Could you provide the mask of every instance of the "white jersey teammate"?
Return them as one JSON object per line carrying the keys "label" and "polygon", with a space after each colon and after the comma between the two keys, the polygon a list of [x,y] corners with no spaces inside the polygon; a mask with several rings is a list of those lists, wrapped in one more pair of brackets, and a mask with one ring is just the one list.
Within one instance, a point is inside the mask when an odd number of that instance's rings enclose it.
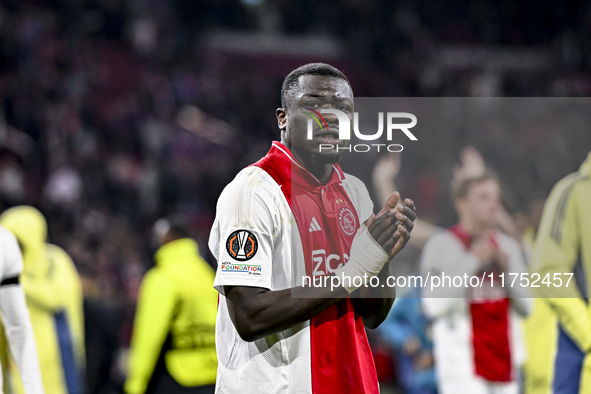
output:
{"label": "white jersey teammate", "polygon": [[[20,373],[25,394],[44,394],[39,366],[36,347],[31,324],[23,290],[19,279],[23,266],[21,254],[16,238],[6,229],[0,226],[0,306],[1,318],[11,354]],[[0,393],[3,387],[2,376],[0,373]]]}

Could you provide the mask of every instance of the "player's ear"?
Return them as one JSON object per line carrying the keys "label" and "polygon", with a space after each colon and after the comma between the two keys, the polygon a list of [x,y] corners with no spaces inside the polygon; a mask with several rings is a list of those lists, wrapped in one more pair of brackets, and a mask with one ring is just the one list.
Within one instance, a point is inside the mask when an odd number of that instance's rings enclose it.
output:
{"label": "player's ear", "polygon": [[285,131],[285,130],[287,126],[287,110],[283,108],[278,108],[276,111],[276,115],[278,123],[278,127],[281,131]]}

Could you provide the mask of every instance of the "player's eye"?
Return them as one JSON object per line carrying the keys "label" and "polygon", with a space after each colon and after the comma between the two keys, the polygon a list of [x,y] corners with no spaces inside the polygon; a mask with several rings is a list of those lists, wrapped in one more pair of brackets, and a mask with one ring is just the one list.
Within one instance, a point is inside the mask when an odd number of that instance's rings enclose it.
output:
{"label": "player's eye", "polygon": [[349,106],[345,105],[339,105],[335,108],[337,109],[344,112],[350,112],[350,110]]}
{"label": "player's eye", "polygon": [[309,102],[305,103],[303,107],[306,108],[317,108],[319,107],[319,103],[315,102]]}

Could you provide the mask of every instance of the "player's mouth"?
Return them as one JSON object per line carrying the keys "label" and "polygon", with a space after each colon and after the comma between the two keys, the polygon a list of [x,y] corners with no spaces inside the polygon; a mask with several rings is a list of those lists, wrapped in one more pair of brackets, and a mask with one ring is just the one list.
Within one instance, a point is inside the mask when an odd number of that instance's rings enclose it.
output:
{"label": "player's mouth", "polygon": [[316,134],[315,139],[321,143],[326,144],[331,144],[335,145],[340,143],[342,139],[339,139],[339,135],[338,131],[334,131],[330,130],[328,131],[320,132]]}

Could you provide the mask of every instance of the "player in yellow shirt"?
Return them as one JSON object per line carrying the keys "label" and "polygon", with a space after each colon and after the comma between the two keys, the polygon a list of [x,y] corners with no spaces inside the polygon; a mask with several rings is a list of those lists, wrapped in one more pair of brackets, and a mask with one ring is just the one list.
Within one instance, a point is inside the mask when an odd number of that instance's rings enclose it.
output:
{"label": "player in yellow shirt", "polygon": [[161,245],[155,256],[156,266],[145,275],[140,290],[131,344],[128,376],[125,385],[125,393],[130,394],[190,394],[213,393],[216,379],[217,363],[215,344],[215,325],[217,310],[217,293],[213,287],[214,271],[199,254],[197,243],[189,237],[189,233],[183,225],[161,219],[155,227],[160,234],[158,237]]}
{"label": "player in yellow shirt", "polygon": [[[83,313],[83,299],[80,279],[72,261],[65,251],[57,246],[46,243],[47,224],[42,214],[35,208],[28,206],[18,206],[5,211],[0,217],[0,224],[13,233],[17,239],[23,255],[23,271],[21,278],[35,338],[43,385],[46,394],[83,394],[83,372],[85,363]],[[22,383],[17,373],[11,373],[16,393],[23,393]]]}
{"label": "player in yellow shirt", "polygon": [[[531,272],[540,274],[542,281],[541,287],[531,289],[538,291],[537,296],[544,297],[558,318],[559,326],[552,393],[559,394],[591,393],[591,358],[588,354],[591,350],[591,310],[587,301],[591,284],[591,152],[578,171],[564,178],[555,185],[545,206],[534,249],[531,265]],[[566,284],[570,273],[575,274],[567,287]],[[551,287],[542,283],[547,279],[551,282]],[[553,346],[541,342],[538,346]],[[561,286],[558,277],[563,281]]]}
{"label": "player in yellow shirt", "polygon": [[[524,321],[524,328],[527,352],[527,358],[523,368],[523,388],[524,394],[550,394],[552,386],[554,363],[557,348],[558,328],[557,318],[546,298],[535,298],[532,313]],[[528,225],[523,231],[522,244],[528,262],[530,262],[535,244],[543,207],[546,200],[545,199],[534,199],[531,203],[527,213]]]}

